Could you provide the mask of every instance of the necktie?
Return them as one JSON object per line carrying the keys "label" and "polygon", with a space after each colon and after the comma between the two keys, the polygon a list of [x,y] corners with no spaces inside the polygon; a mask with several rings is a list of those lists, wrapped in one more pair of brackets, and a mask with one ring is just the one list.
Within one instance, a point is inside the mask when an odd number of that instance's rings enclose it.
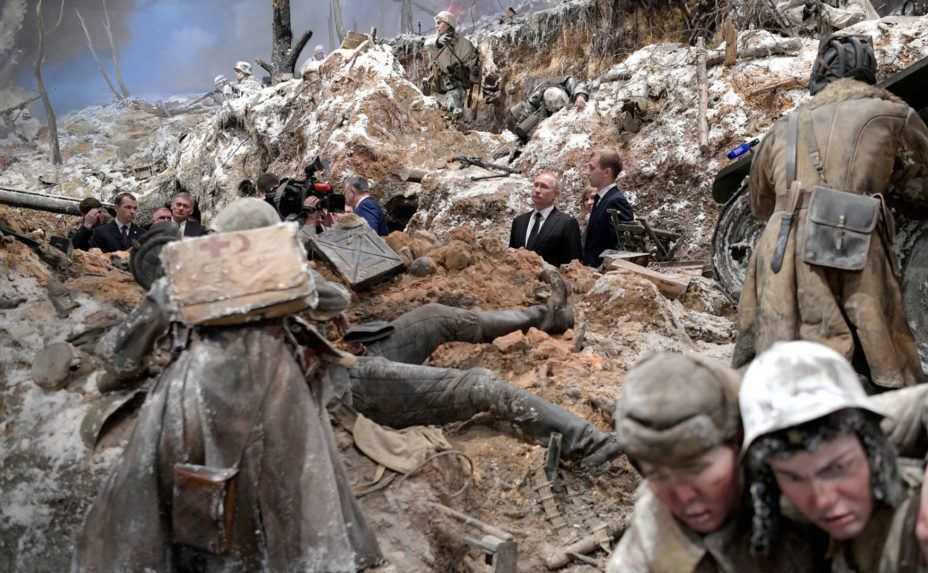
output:
{"label": "necktie", "polygon": [[542,216],[541,213],[536,211],[534,215],[534,221],[527,240],[526,245],[527,248],[531,249],[532,246],[540,228]]}
{"label": "necktie", "polygon": [[125,225],[121,227],[121,231],[122,241],[123,246],[127,246],[128,244],[128,236],[129,226]]}

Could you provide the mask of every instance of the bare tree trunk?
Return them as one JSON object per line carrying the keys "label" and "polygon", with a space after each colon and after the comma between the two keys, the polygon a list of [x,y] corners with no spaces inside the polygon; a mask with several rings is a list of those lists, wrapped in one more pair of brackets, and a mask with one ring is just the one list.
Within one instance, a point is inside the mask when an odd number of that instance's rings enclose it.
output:
{"label": "bare tree trunk", "polygon": [[401,33],[408,34],[414,33],[413,12],[412,0],[402,0],[401,15],[401,23],[400,27]]}
{"label": "bare tree trunk", "polygon": [[700,36],[697,40],[696,46],[698,59],[697,68],[698,90],[699,101],[698,104],[698,131],[699,143],[704,149],[708,142],[707,108],[708,102],[707,70],[706,59],[706,52],[704,39]]}
{"label": "bare tree trunk", "polygon": [[[38,33],[38,47],[34,71],[37,87],[46,112],[49,131],[49,144],[54,165],[59,166],[63,163],[60,149],[56,116],[47,91],[42,74],[42,68],[45,58],[43,4],[45,0],[37,0],[36,10]],[[58,22],[53,30],[54,32],[60,24],[62,19],[64,0],[62,0],[62,10]]]}
{"label": "bare tree trunk", "polygon": [[100,61],[96,52],[88,29],[78,9],[75,9],[75,12],[87,39],[88,46],[94,60],[101,74],[105,80],[107,85],[118,101],[124,97],[117,91],[105,68]]}
{"label": "bare tree trunk", "polygon": [[330,36],[334,30],[334,36],[337,41],[337,45],[341,45],[345,37],[346,33],[342,17],[341,4],[340,0],[331,0],[330,7]]}
{"label": "bare tree trunk", "polygon": [[[291,19],[290,0],[272,0],[273,12],[272,31],[273,29],[272,58],[271,62],[276,72],[275,76],[287,71],[293,41],[293,37]],[[275,77],[272,79],[275,81],[279,78]]]}
{"label": "bare tree trunk", "polygon": [[129,98],[129,93],[122,76],[120,63],[118,57],[118,50],[112,32],[108,9],[106,0],[102,0],[104,15],[104,24],[111,49],[112,58],[114,66],[114,72],[123,98]]}

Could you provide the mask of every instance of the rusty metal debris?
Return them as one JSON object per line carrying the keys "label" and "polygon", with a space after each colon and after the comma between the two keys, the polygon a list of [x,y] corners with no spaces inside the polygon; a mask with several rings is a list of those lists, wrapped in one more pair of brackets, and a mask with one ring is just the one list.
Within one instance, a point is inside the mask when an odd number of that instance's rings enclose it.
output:
{"label": "rusty metal debris", "polygon": [[505,531],[438,503],[428,502],[427,506],[466,525],[479,536],[466,533],[462,536],[463,541],[468,545],[485,553],[491,559],[492,573],[518,573],[518,550],[517,545],[512,535]]}

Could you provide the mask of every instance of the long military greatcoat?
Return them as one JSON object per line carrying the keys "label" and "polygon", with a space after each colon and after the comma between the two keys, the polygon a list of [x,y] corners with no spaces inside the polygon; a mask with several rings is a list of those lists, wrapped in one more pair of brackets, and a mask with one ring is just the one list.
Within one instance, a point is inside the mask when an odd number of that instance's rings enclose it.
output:
{"label": "long military greatcoat", "polygon": [[[279,320],[259,324],[195,329],[187,345],[165,371],[144,404],[122,461],[106,482],[89,513],[78,539],[73,564],[74,572],[206,571],[210,572],[259,571],[353,572],[382,560],[379,549],[350,490],[350,483],[340,463],[325,405],[326,367],[311,371],[309,383],[287,342]],[[220,469],[236,468],[234,510],[228,537],[231,550],[224,556],[188,548],[177,536],[179,522],[192,517],[173,510],[179,484],[175,477],[175,464],[192,464]],[[157,301],[159,283],[121,329],[108,334],[101,345],[110,351],[142,354],[149,343],[166,322]],[[123,360],[117,367],[130,370],[140,360]],[[144,328],[151,323],[161,328]]]}
{"label": "long military greatcoat", "polygon": [[[751,167],[751,209],[760,220],[769,219],[755,247],[739,303],[738,338],[732,363],[739,368],[777,341],[801,339],[821,342],[847,357],[879,387],[894,388],[918,383],[922,378],[918,351],[905,317],[900,285],[882,228],[887,222],[881,221],[873,233],[864,269],[853,273],[806,264],[802,259],[807,206],[801,209],[789,237],[781,270],[775,274],[770,266],[785,209],[780,208],[787,194],[786,156],[788,121],[782,118],[765,138]],[[837,80],[800,108],[811,113],[827,184],[832,188],[865,195],[885,193],[889,187],[895,161],[906,148],[922,166],[928,165],[928,129],[911,107],[882,89],[852,80]],[[819,181],[804,136],[798,138],[797,179],[809,190]]]}

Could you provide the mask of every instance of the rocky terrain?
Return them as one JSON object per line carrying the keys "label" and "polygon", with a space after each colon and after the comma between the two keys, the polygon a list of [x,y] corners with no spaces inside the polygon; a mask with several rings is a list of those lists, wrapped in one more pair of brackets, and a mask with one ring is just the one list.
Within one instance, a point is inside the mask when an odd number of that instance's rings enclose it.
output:
{"label": "rocky terrain", "polygon": [[[552,14],[501,25],[486,21],[474,34],[514,85],[507,97],[518,98],[523,79],[571,72],[599,80],[586,110],[565,109],[543,122],[514,165],[522,174],[473,182],[487,171],[452,161],[461,154],[504,162],[516,139],[498,125],[479,130],[449,124],[432,98],[424,96],[415,84],[408,43],[378,44],[336,51],[306,75],[218,105],[186,108],[187,101],[135,102],[85,109],[59,121],[65,165],[55,170],[47,161],[47,140],[0,146],[0,186],[109,200],[120,189],[137,192],[146,211],[182,188],[196,196],[206,221],[238,196],[242,183],[265,171],[296,177],[317,154],[332,162],[325,178],[337,184],[354,175],[368,176],[381,200],[417,206],[405,230],[392,233],[387,242],[408,262],[427,255],[434,263],[425,273],[406,273],[356,295],[349,320],[390,319],[425,302],[490,309],[537,304],[549,295],[538,277],[543,261],[532,253],[505,248],[512,216],[528,208],[531,175],[549,167],[563,174],[562,210],[577,215],[586,162],[595,146],[616,147],[626,166],[619,180],[639,215],[684,237],[677,257],[690,264],[656,267],[688,285],[683,296],[668,296],[653,282],[632,272],[591,270],[575,262],[563,268],[577,313],[577,326],[560,337],[533,331],[508,335],[488,344],[449,343],[433,353],[430,364],[463,368],[481,366],[608,429],[625,372],[646,352],[664,349],[695,351],[728,360],[734,335],[732,302],[702,272],[718,210],[708,190],[728,148],[762,134],[778,116],[800,102],[817,43],[805,39],[786,53],[709,67],[709,144],[697,145],[695,49],[681,44],[659,43],[599,58],[594,65],[557,66],[581,57],[562,38],[564,20]],[[121,454],[139,400],[130,399],[106,429],[87,424],[119,406],[96,389],[102,371],[90,355],[80,355],[64,387],[51,391],[32,382],[32,359],[45,345],[69,340],[79,349],[131,309],[144,295],[126,270],[126,255],[75,252],[68,256],[47,245],[49,236],[65,236],[77,218],[0,208],[0,225],[40,241],[35,250],[7,236],[0,247],[0,571],[61,571],[67,569],[73,537],[102,480]],[[478,571],[482,568],[423,502],[438,501],[512,533],[519,546],[521,571],[541,571],[546,548],[567,541],[547,521],[532,476],[544,461],[544,447],[523,441],[511,428],[479,418],[442,428],[450,444],[474,463],[448,456],[361,499],[390,561],[383,571]],[[624,458],[592,475],[561,468],[558,490],[569,525],[579,534],[598,522],[622,524],[630,509],[638,478]],[[874,38],[881,74],[889,74],[928,54],[928,19],[886,18],[853,28]],[[377,478],[377,469],[340,430],[339,443],[356,490],[363,491]],[[761,29],[740,34],[739,49],[774,47],[787,41]],[[526,53],[546,41],[553,47],[548,60],[532,59]],[[594,564],[576,561],[566,571],[596,571]],[[573,1],[569,10],[593,10],[596,2]],[[422,171],[421,183],[407,178],[411,168]],[[319,271],[336,280],[332,270],[317,261]],[[601,566],[606,552],[590,555]]]}

